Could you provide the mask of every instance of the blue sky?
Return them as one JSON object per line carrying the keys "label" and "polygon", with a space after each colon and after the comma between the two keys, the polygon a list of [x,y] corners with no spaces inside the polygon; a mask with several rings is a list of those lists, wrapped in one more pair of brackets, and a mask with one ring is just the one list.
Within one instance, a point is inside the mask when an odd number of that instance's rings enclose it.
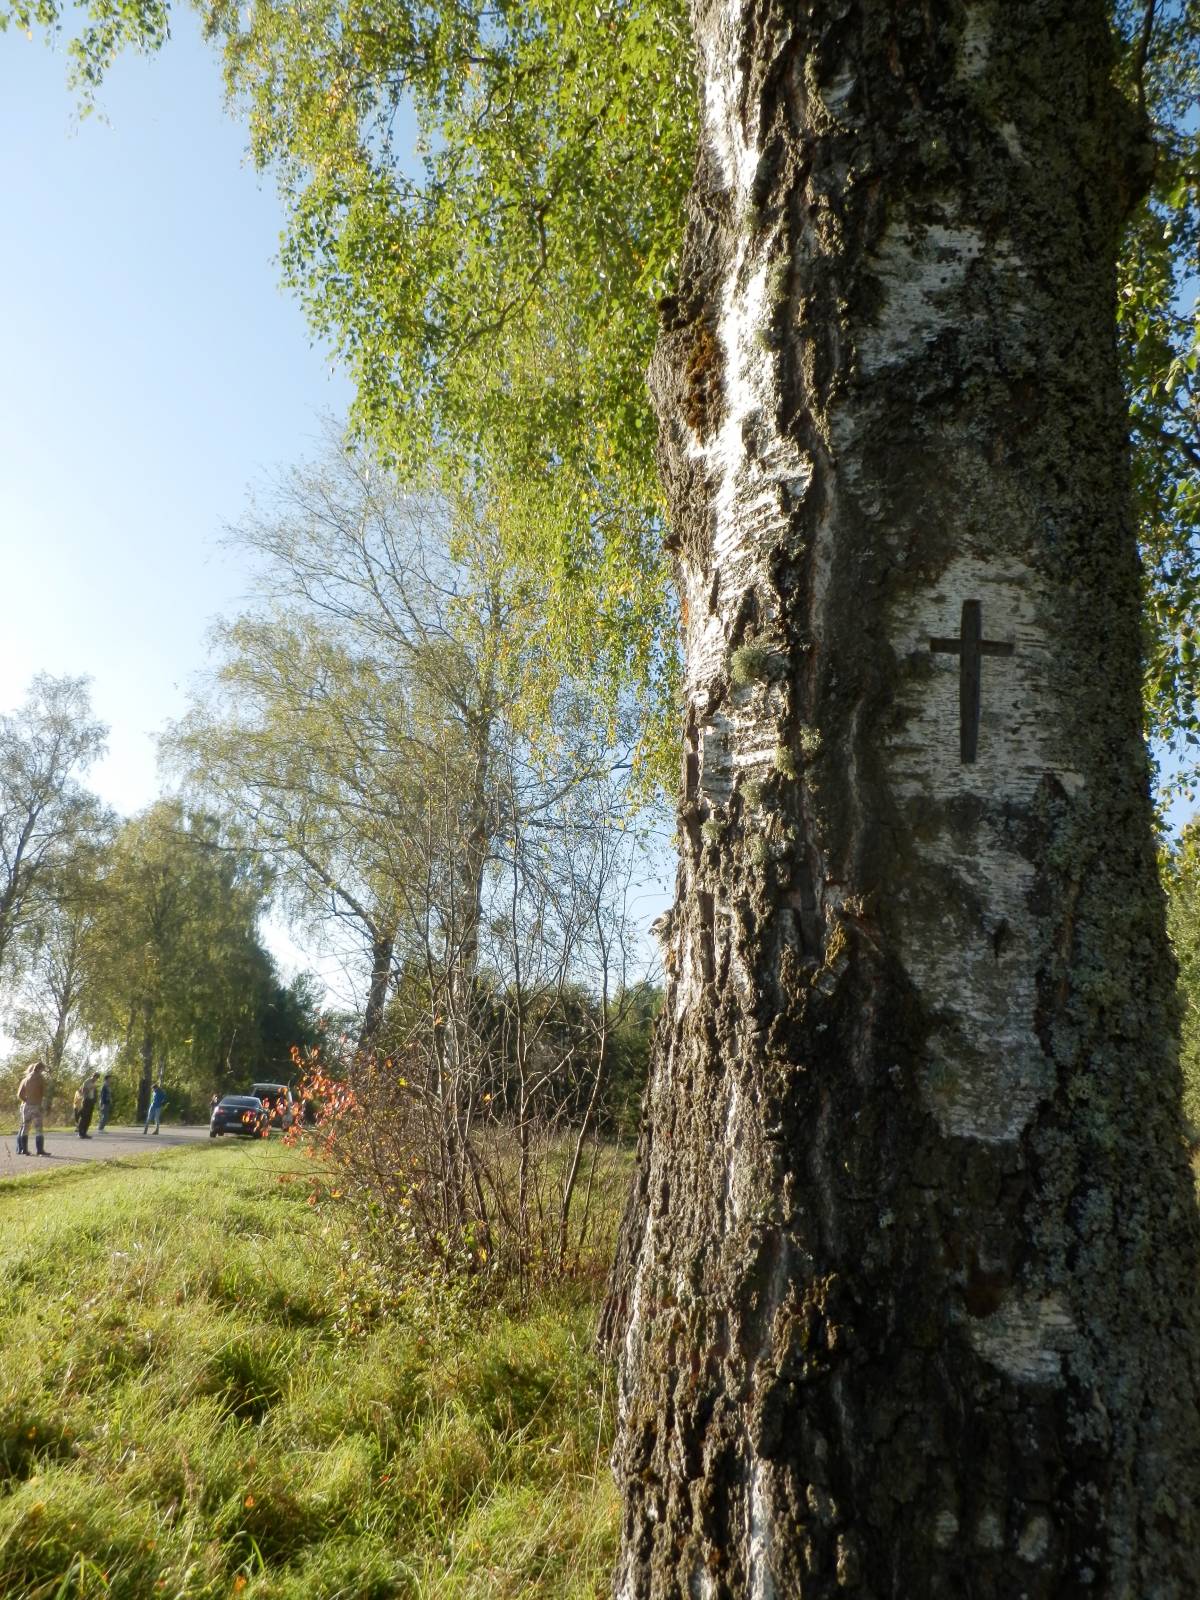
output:
{"label": "blue sky", "polygon": [[[238,554],[218,545],[224,527],[240,515],[249,486],[315,447],[323,413],[346,414],[350,386],[312,340],[299,306],[280,288],[276,259],[282,216],[270,178],[261,181],[246,160],[243,128],[225,112],[217,58],[201,41],[190,14],[176,12],[178,35],[156,59],[120,59],[99,98],[103,117],[79,122],[63,56],[14,32],[0,36],[0,552],[4,599],[0,637],[0,712],[19,704],[35,671],[90,675],[95,711],[111,727],[109,755],[89,781],[124,815],[142,808],[160,792],[154,734],[185,708],[189,683],[205,665],[207,628],[216,615],[236,611],[247,586]],[[306,955],[273,920],[265,937],[287,969],[314,965],[342,1001],[352,998],[355,976],[332,958]],[[645,885],[638,920],[648,922],[667,901],[659,885]]]}
{"label": "blue sky", "polygon": [[245,159],[243,129],[224,110],[218,64],[184,13],[177,36],[157,59],[121,59],[100,97],[105,120],[78,120],[63,56],[14,32],[0,36],[0,535],[6,605],[0,637],[0,711],[14,707],[35,670],[91,675],[96,712],[111,726],[110,756],[93,775],[94,786],[123,813],[145,806],[158,792],[153,733],[182,710],[189,678],[204,664],[206,627],[215,614],[235,608],[244,588],[236,554],[216,547],[223,526],[239,515],[248,486],[270,469],[307,454],[323,411],[344,414],[350,387],[311,340],[300,308],[279,288],[276,255],[282,216],[270,180],[260,180]]}

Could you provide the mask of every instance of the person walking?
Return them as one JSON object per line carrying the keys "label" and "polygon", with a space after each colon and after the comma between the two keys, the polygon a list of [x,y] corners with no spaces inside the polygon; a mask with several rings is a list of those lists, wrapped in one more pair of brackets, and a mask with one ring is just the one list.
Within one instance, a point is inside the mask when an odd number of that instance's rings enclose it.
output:
{"label": "person walking", "polygon": [[47,1068],[43,1061],[37,1059],[23,1078],[18,1088],[18,1100],[20,1107],[20,1123],[17,1138],[17,1154],[29,1155],[29,1135],[31,1128],[34,1133],[37,1156],[45,1156],[43,1114],[48,1091]]}
{"label": "person walking", "polygon": [[85,1077],[81,1086],[81,1102],[77,1126],[78,1138],[85,1139],[92,1137],[89,1130],[97,1099],[99,1074],[93,1071]]}
{"label": "person walking", "polygon": [[167,1098],[162,1083],[155,1084],[147,1113],[143,1131],[144,1135],[149,1132],[151,1120],[155,1123],[154,1132],[157,1136],[160,1132],[162,1110]]}
{"label": "person walking", "polygon": [[111,1074],[107,1072],[103,1076],[100,1087],[98,1100],[99,1116],[97,1132],[104,1132],[111,1114],[113,1096],[111,1082]]}

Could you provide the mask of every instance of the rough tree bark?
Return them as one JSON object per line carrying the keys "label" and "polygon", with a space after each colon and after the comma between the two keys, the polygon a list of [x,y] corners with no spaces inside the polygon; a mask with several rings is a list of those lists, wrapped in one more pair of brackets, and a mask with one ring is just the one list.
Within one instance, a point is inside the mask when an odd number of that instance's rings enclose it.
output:
{"label": "rough tree bark", "polygon": [[1181,1597],[1195,1594],[1198,1527],[1197,1220],[1179,1127],[1173,977],[1156,877],[1139,709],[1139,592],[1113,320],[1116,231],[1146,174],[1148,146],[1112,85],[1106,6],[1100,1],[695,0],[705,119],[681,282],[653,370],[684,605],[687,670],[681,867],[647,1121],[604,1326],[621,1353],[621,1418],[615,1460],[625,1506],[617,1595],[669,1597]]}

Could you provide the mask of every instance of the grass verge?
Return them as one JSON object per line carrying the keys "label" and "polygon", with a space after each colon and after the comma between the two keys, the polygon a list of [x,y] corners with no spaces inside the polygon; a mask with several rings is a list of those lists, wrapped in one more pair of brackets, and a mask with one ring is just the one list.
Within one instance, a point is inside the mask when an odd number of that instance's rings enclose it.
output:
{"label": "grass verge", "polygon": [[420,1275],[387,1281],[361,1256],[335,1195],[296,1154],[275,1143],[183,1149],[0,1188],[3,1287],[0,1304],[0,1594],[22,1600],[238,1597],[242,1600],[484,1600],[590,1600],[607,1594],[616,1541],[616,1503],[607,1467],[612,1391],[589,1353],[595,1308],[583,1292],[540,1299],[521,1312],[475,1309],[462,1292]]}

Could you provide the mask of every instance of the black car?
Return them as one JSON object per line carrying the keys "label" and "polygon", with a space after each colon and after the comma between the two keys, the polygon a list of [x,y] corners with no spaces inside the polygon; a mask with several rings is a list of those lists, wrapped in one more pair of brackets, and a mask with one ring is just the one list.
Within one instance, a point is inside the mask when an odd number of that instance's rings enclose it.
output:
{"label": "black car", "polygon": [[249,1137],[261,1137],[267,1134],[269,1122],[267,1111],[256,1097],[245,1095],[227,1095],[213,1108],[210,1119],[210,1137],[214,1138],[226,1133]]}

